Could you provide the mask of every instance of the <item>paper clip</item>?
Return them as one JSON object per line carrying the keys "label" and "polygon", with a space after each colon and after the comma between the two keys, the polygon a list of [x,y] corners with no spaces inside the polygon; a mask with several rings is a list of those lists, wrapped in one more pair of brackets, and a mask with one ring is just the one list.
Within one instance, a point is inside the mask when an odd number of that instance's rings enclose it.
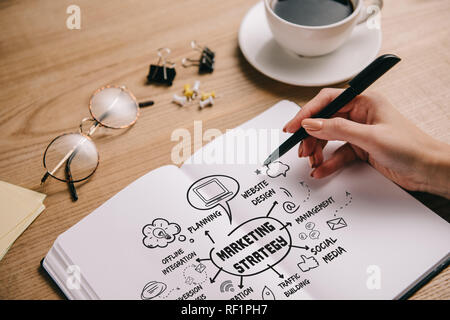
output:
{"label": "paper clip", "polygon": [[196,41],[191,41],[191,46],[193,49],[201,52],[201,57],[197,60],[189,58],[183,58],[182,63],[183,67],[199,66],[199,74],[206,73],[212,73],[214,70],[215,57],[215,53],[207,47],[202,47],[198,45]]}
{"label": "paper clip", "polygon": [[[152,82],[164,84],[171,86],[176,75],[175,64],[171,62],[166,59],[171,52],[170,48],[161,48],[157,50],[159,58],[156,65],[151,64],[150,67],[149,72],[147,76],[148,83],[152,83]],[[170,64],[170,67],[166,66]]]}

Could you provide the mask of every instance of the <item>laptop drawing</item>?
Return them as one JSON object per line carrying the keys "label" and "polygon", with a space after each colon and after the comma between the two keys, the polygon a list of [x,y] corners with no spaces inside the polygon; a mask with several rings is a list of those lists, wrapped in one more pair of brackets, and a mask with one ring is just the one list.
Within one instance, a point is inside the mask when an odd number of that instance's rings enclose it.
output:
{"label": "laptop drawing", "polygon": [[210,207],[216,204],[225,198],[233,194],[233,193],[226,188],[217,178],[213,178],[209,180],[198,186],[193,188],[194,193],[204,202],[206,207]]}

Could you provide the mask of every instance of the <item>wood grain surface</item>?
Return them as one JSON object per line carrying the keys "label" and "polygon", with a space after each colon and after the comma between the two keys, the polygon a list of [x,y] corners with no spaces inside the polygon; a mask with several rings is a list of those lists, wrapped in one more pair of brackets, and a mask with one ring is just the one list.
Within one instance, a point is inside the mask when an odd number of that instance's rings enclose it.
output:
{"label": "wood grain surface", "polygon": [[[21,186],[46,193],[46,209],[15,243],[0,264],[0,299],[61,299],[57,290],[39,270],[39,262],[46,254],[57,237],[134,180],[153,169],[171,163],[171,149],[177,143],[170,140],[174,128],[186,128],[192,132],[194,120],[203,120],[203,129],[216,128],[222,130],[232,128],[262,112],[281,99],[290,99],[302,105],[321,89],[289,86],[265,77],[248,64],[240,52],[237,41],[239,25],[246,12],[257,1],[229,0],[178,0],[139,0],[76,0],[81,9],[81,30],[67,30],[66,25],[66,8],[74,1],[62,0],[1,0],[0,8],[0,179]],[[395,53],[404,60],[371,88],[385,95],[403,114],[435,138],[450,143],[450,0],[386,0],[382,15],[383,43],[381,53]],[[52,138],[64,132],[76,131],[81,119],[88,116],[88,101],[92,91],[106,84],[125,84],[139,99],[150,98],[155,99],[155,106],[143,110],[136,125],[129,130],[121,131],[103,129],[95,138],[101,160],[98,170],[88,182],[78,186],[79,201],[72,204],[66,185],[51,179],[41,188],[39,180],[45,171],[42,164],[43,151]],[[181,92],[183,84],[200,79],[204,90],[214,90],[222,96],[214,106],[200,111],[195,107],[180,108],[170,102],[173,94]],[[144,85],[149,63],[156,63],[156,48],[167,47],[172,49],[171,59],[178,63],[176,80],[171,88]],[[216,71],[212,74],[199,77],[195,68],[185,69],[180,66],[181,58],[196,55],[189,47],[190,41],[195,39],[216,51]],[[450,269],[448,268],[412,296],[418,299],[450,299]],[[450,201],[435,196],[413,193],[420,201],[449,221]]]}

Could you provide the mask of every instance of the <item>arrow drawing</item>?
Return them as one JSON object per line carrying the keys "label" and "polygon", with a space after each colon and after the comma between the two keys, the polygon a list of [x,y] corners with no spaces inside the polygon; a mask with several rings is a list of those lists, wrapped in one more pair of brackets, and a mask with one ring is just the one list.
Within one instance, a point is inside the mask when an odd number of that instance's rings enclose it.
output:
{"label": "arrow drawing", "polygon": [[288,227],[288,226],[292,226],[292,223],[289,222],[287,223],[281,228],[279,229],[282,230]]}
{"label": "arrow drawing", "polygon": [[303,246],[305,247],[292,245],[289,247],[302,249],[306,250],[309,250],[309,247],[307,246]]}
{"label": "arrow drawing", "polygon": [[274,202],[272,206],[266,216],[267,218],[269,216],[274,208],[278,203],[279,202],[275,201]]}
{"label": "arrow drawing", "polygon": [[284,275],[279,273],[276,269],[274,269],[271,265],[267,264],[267,266],[275,272],[279,277],[280,278],[282,278],[283,280],[284,276]]}
{"label": "arrow drawing", "polygon": [[241,276],[240,279],[240,284],[238,286],[241,290],[243,287],[243,276]]}
{"label": "arrow drawing", "polygon": [[311,190],[310,189],[309,185],[307,184],[303,181],[302,181],[300,182],[299,182],[302,187],[306,188],[307,192],[306,198],[303,200],[303,204],[304,203],[310,199]]}
{"label": "arrow drawing", "polygon": [[208,230],[205,231],[205,235],[207,235],[212,242],[214,245],[215,243],[211,236],[210,235]]}
{"label": "arrow drawing", "polygon": [[210,283],[214,283],[215,281],[215,280],[219,274],[223,269],[222,267],[221,267],[213,278],[210,278]]}
{"label": "arrow drawing", "polygon": [[341,210],[345,207],[346,207],[351,204],[352,200],[352,196],[350,192],[346,191],[345,194],[346,192],[346,202],[341,206],[335,210],[335,212],[334,216],[336,216],[336,213]]}

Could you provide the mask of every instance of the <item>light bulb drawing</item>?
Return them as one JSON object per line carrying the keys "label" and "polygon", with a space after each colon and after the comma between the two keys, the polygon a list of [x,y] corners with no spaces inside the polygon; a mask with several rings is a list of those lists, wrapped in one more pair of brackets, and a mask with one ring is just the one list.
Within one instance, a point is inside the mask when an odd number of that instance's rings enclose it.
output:
{"label": "light bulb drawing", "polygon": [[170,243],[175,241],[176,237],[181,231],[181,227],[176,223],[170,223],[165,219],[161,218],[157,218],[150,224],[145,225],[142,230],[144,236],[143,241],[144,246],[148,248],[165,248]]}

